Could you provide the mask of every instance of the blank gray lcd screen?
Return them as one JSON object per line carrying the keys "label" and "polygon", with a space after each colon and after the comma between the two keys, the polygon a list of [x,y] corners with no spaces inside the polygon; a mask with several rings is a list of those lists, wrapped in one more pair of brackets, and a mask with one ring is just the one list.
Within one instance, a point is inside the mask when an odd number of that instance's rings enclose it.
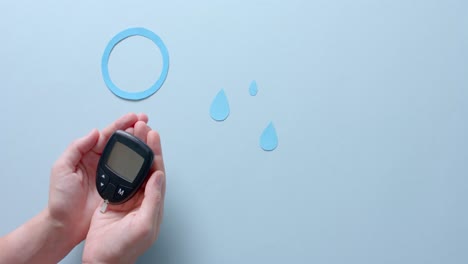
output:
{"label": "blank gray lcd screen", "polygon": [[116,142],[113,147],[110,153],[109,157],[107,161],[107,166],[119,175],[129,182],[133,182],[141,168],[144,161],[144,158],[134,151],[125,145],[119,142]]}

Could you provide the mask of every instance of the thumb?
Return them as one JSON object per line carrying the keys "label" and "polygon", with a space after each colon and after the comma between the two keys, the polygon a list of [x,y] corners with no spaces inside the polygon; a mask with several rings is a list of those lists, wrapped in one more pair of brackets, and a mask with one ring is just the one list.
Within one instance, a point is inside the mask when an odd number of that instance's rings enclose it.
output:
{"label": "thumb", "polygon": [[97,129],[93,129],[88,135],[78,139],[71,143],[58,160],[56,165],[60,167],[62,166],[66,168],[70,168],[74,169],[80,161],[82,159],[83,155],[90,151],[96,144],[99,138],[99,133]]}

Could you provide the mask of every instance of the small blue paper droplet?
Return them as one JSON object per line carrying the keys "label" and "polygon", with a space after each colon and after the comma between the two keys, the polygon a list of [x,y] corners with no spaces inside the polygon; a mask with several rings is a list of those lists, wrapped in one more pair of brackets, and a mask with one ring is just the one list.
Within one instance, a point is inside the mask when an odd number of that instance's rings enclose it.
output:
{"label": "small blue paper droplet", "polygon": [[212,118],[216,121],[223,121],[229,116],[230,110],[228,100],[225,93],[223,89],[221,89],[216,96],[213,101],[210,108],[210,114]]}
{"label": "small blue paper droplet", "polygon": [[266,127],[261,135],[260,140],[260,145],[263,150],[267,151],[271,151],[275,149],[277,147],[278,143],[278,139],[276,131],[274,126],[272,122],[271,121],[267,127]]}
{"label": "small blue paper droplet", "polygon": [[258,91],[258,87],[256,81],[254,81],[256,80],[252,81],[249,88],[249,92],[251,96],[256,96],[256,95]]}

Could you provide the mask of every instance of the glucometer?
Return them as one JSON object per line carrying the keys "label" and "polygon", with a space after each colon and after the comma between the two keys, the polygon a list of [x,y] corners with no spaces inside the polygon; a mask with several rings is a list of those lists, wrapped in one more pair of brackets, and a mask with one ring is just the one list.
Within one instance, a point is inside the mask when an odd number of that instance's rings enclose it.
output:
{"label": "glucometer", "polygon": [[98,164],[96,179],[96,187],[99,194],[104,199],[104,203],[101,209],[102,213],[106,212],[107,204],[120,204],[129,200],[138,190],[147,177],[153,162],[154,155],[151,149],[142,141],[133,135],[118,129],[109,139],[104,149]]}

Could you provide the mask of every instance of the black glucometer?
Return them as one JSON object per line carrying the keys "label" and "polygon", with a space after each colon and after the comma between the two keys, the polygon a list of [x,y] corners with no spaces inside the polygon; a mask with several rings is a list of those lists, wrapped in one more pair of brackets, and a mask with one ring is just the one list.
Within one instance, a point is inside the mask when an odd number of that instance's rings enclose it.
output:
{"label": "black glucometer", "polygon": [[131,198],[138,190],[148,175],[154,159],[154,155],[151,149],[142,141],[136,137],[124,131],[118,130],[109,139],[104,149],[98,164],[96,179],[96,187],[100,195],[105,201],[101,212],[105,213],[107,203],[114,204],[120,204],[125,202]]}

